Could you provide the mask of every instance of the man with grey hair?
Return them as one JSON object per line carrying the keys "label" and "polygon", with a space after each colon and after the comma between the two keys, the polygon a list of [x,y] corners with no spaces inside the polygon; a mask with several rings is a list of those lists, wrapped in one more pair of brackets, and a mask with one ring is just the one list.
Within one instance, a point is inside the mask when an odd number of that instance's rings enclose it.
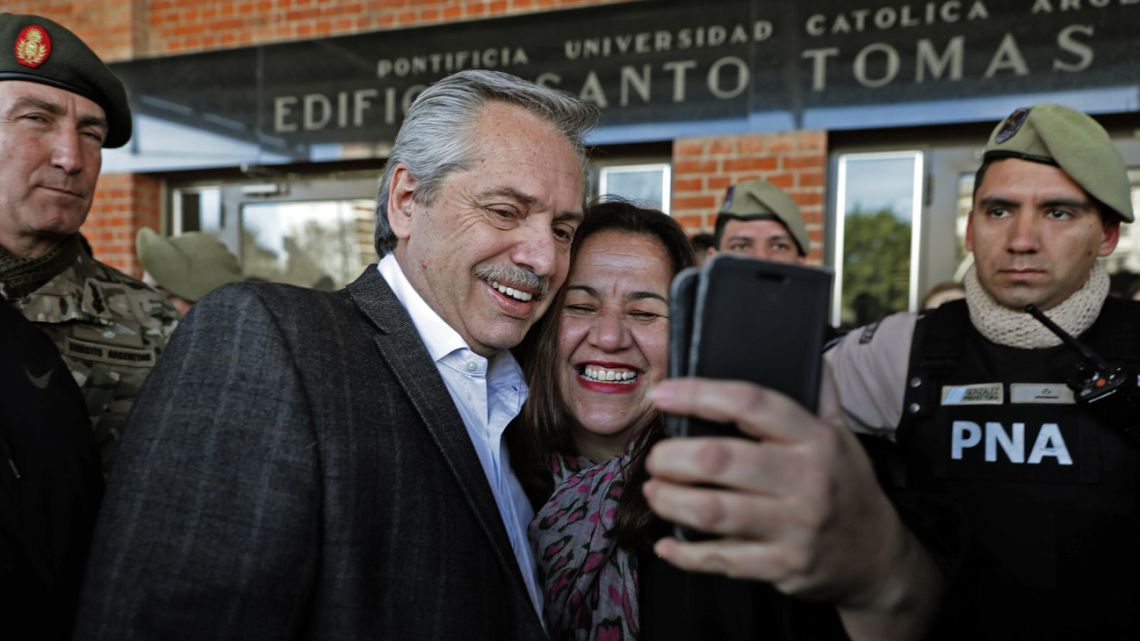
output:
{"label": "man with grey hair", "polygon": [[567,276],[571,240],[584,216],[585,179],[582,134],[596,122],[596,109],[566,95],[496,72],[467,70],[425,89],[412,106],[393,146],[377,207],[377,248],[383,259],[344,290],[330,293],[265,283],[228,285],[203,298],[187,316],[137,404],[97,532],[76,634],[83,639],[546,639],[538,614],[542,604],[525,529],[533,513],[512,470],[502,436],[527,394],[517,365],[508,350],[520,342]]}

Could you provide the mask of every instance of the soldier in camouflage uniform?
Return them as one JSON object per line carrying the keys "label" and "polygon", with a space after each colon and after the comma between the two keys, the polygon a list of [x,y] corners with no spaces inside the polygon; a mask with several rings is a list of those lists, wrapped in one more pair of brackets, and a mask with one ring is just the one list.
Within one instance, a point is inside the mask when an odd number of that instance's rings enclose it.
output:
{"label": "soldier in camouflage uniform", "polygon": [[101,164],[101,149],[123,146],[131,136],[131,116],[123,85],[85,44],[64,27],[42,17],[0,14],[0,155],[5,161],[0,166],[0,293],[52,339],[84,394],[105,474],[110,469],[122,427],[140,387],[177,323],[177,313],[162,295],[138,281],[96,260],[84,249],[78,231],[89,212]]}

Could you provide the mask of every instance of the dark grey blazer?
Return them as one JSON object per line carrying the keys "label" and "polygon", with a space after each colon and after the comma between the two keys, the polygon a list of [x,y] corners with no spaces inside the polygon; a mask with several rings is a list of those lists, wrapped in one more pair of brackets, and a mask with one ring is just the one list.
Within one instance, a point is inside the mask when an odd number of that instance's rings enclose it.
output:
{"label": "dark grey blazer", "polygon": [[222,288],[199,302],[182,324],[148,380],[132,414],[100,518],[77,626],[77,639],[184,639],[473,640],[546,639],[530,601],[491,491],[451,397],[405,311],[373,266],[345,290],[329,293],[271,284],[241,284]]}

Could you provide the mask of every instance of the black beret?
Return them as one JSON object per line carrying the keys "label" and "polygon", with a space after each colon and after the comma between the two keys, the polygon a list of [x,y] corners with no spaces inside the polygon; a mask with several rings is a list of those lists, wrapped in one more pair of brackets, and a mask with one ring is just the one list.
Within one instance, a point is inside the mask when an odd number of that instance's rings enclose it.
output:
{"label": "black beret", "polygon": [[0,80],[19,80],[40,83],[75,93],[91,100],[102,107],[108,120],[108,134],[103,147],[112,148],[123,146],[130,138],[132,129],[131,114],[126,92],[121,82],[90,48],[72,32],[55,22],[39,16],[2,13],[0,17]]}

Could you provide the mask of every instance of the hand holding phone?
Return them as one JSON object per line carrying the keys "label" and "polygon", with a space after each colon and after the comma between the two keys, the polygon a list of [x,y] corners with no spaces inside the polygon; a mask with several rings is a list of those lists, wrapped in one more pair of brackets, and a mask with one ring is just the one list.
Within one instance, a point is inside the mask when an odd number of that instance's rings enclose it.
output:
{"label": "hand holding phone", "polygon": [[[816,407],[822,367],[822,357],[832,276],[828,270],[743,258],[723,254],[713,257],[702,269],[687,269],[676,276],[671,292],[670,373],[673,378],[690,376],[713,379],[746,381],[783,393],[814,413]],[[744,436],[736,426],[683,415],[667,415],[667,432],[672,436]],[[678,526],[677,536],[685,540],[701,540],[709,537],[695,530]]]}

